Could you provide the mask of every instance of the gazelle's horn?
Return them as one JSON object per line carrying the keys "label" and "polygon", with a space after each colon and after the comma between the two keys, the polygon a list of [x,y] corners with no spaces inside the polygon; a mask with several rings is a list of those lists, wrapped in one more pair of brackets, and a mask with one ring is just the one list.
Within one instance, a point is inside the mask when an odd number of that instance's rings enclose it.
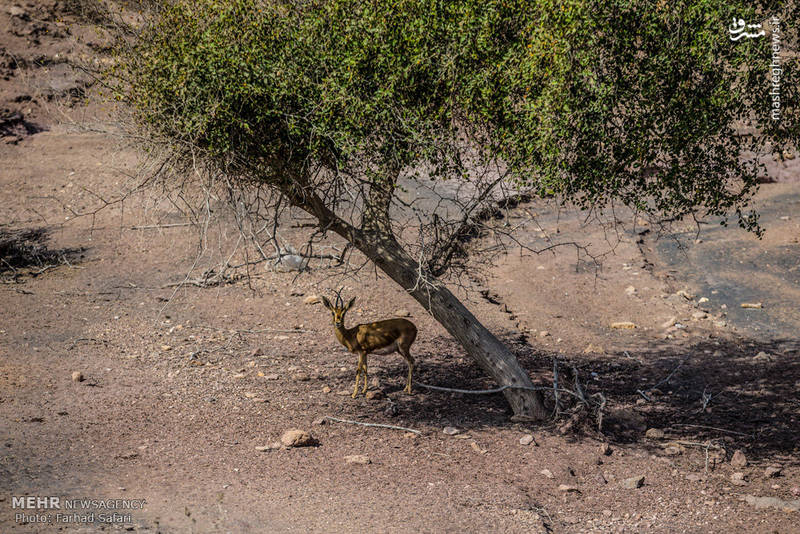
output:
{"label": "gazelle's horn", "polygon": [[339,309],[343,308],[344,304],[340,294],[342,289],[341,287],[339,290],[335,291],[336,295],[336,302],[335,307]]}

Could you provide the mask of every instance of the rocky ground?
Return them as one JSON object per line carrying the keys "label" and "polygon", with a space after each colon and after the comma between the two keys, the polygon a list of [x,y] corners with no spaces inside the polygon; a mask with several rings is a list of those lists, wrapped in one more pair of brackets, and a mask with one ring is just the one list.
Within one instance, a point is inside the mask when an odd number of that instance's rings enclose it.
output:
{"label": "rocky ground", "polygon": [[[257,265],[249,278],[207,289],[178,283],[197,274],[197,234],[175,206],[148,190],[92,213],[130,186],[143,157],[120,142],[89,77],[69,65],[103,62],[106,40],[74,2],[9,2],[0,7],[0,250],[5,263],[0,270],[0,529],[4,531],[275,532],[796,532],[800,508],[800,467],[797,434],[800,412],[796,300],[798,284],[795,160],[780,161],[780,183],[765,184],[759,198],[768,235],[763,242],[734,229],[708,229],[697,238],[688,226],[673,235],[692,246],[683,251],[645,226],[615,234],[547,205],[532,204],[510,214],[515,221],[534,216],[538,223],[520,236],[530,246],[580,237],[602,261],[600,265],[576,260],[574,253],[509,255],[492,264],[484,281],[472,281],[458,292],[485,324],[504,338],[537,382],[551,386],[556,361],[562,385],[574,389],[576,380],[592,399],[606,398],[602,419],[569,410],[541,426],[511,422],[503,396],[444,393],[417,386],[412,397],[403,393],[405,364],[398,355],[371,357],[369,397],[349,398],[356,362],[333,338],[329,315],[314,298],[337,286],[358,299],[349,324],[406,313],[421,331],[413,350],[419,361],[418,383],[479,390],[494,386],[420,306],[382,276],[366,270],[348,279],[333,278],[322,263],[303,275]],[[146,499],[117,522],[86,525],[57,521],[55,510],[20,510],[13,499],[24,495],[98,499]],[[287,227],[284,237],[299,246],[304,229]],[[393,426],[403,429],[357,425],[335,419]],[[228,238],[223,227],[214,234],[222,242]]]}

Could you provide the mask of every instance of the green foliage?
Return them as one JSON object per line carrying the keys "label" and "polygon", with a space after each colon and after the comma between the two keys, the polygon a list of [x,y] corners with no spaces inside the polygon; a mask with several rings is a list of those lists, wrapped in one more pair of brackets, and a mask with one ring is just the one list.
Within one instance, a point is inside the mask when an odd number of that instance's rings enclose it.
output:
{"label": "green foliage", "polygon": [[120,48],[125,73],[117,91],[133,105],[141,124],[155,135],[199,150],[223,169],[278,186],[284,183],[287,168],[355,174],[364,180],[379,180],[397,170],[422,169],[438,178],[461,178],[469,173],[475,146],[483,162],[500,160],[518,185],[544,195],[558,194],[585,207],[602,206],[613,199],[658,215],[680,215],[698,208],[716,216],[736,212],[743,227],[758,231],[755,217],[742,211],[755,190],[760,167],[747,153],[796,147],[800,138],[800,77],[797,57],[782,56],[782,120],[770,121],[770,37],[730,41],[728,29],[734,16],[751,22],[780,17],[784,48],[798,39],[791,23],[800,13],[779,3],[719,0],[653,1],[643,0],[507,0],[331,1],[177,0],[162,9],[131,48]]}

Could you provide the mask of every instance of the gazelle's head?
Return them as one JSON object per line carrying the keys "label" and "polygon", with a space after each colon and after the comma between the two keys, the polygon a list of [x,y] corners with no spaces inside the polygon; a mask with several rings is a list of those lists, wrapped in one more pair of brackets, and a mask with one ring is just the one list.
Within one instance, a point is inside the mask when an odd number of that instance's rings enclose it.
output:
{"label": "gazelle's head", "polygon": [[335,305],[332,305],[330,301],[326,297],[322,296],[321,299],[324,306],[331,312],[334,326],[337,328],[343,328],[345,315],[355,302],[356,298],[354,296],[345,306],[339,292],[337,292]]}

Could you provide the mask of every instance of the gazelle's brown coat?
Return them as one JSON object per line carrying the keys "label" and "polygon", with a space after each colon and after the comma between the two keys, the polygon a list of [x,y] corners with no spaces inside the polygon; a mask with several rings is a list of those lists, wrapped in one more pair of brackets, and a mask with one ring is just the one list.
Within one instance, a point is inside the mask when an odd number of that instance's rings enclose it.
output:
{"label": "gazelle's brown coat", "polygon": [[363,375],[363,384],[362,393],[366,393],[368,385],[367,380],[367,358],[370,353],[381,354],[390,354],[394,352],[399,352],[407,362],[409,368],[405,391],[410,394],[412,387],[412,379],[414,360],[410,353],[410,348],[417,336],[417,327],[411,322],[403,318],[389,319],[365,324],[361,324],[349,329],[344,327],[344,316],[356,300],[352,298],[346,306],[342,305],[341,298],[337,296],[336,305],[331,305],[327,298],[322,297],[323,304],[332,312],[335,336],[349,351],[359,355],[355,384],[352,398],[356,397],[358,393],[359,377]]}

